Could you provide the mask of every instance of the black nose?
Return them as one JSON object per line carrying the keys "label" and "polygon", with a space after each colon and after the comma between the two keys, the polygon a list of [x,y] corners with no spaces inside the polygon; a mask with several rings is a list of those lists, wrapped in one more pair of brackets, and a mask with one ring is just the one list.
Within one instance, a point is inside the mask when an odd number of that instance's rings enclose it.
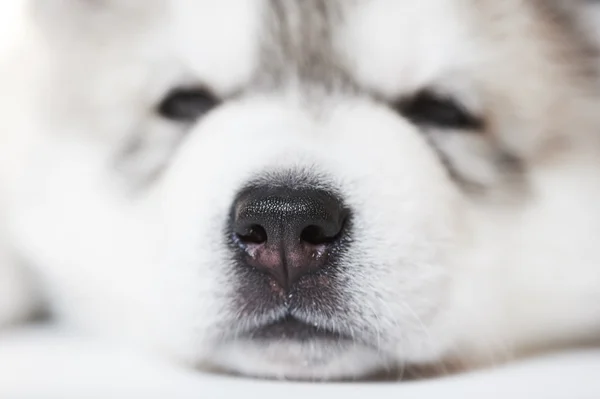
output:
{"label": "black nose", "polygon": [[233,206],[232,217],[234,240],[244,250],[245,263],[272,276],[282,288],[289,289],[300,277],[315,272],[332,263],[332,257],[336,254],[335,248],[343,236],[348,212],[344,207],[342,201],[333,193],[318,189],[294,189],[286,187],[261,186],[248,189],[239,195]]}

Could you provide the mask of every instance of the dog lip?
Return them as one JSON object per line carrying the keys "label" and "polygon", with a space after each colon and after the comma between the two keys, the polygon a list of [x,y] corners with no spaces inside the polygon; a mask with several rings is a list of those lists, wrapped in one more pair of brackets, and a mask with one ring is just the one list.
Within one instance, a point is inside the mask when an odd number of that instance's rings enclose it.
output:
{"label": "dog lip", "polygon": [[302,341],[323,340],[346,341],[351,339],[342,333],[332,331],[317,324],[309,324],[289,314],[284,317],[275,321],[256,328],[247,333],[248,338],[254,340],[289,340]]}

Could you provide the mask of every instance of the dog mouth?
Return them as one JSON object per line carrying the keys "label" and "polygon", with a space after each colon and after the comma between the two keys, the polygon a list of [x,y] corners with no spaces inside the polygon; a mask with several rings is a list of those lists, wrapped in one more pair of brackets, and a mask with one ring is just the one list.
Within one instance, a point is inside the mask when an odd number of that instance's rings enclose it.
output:
{"label": "dog mouth", "polygon": [[289,341],[306,342],[318,340],[322,340],[334,342],[346,342],[352,340],[348,335],[325,328],[316,323],[311,324],[303,321],[288,313],[286,316],[277,320],[250,330],[245,334],[247,339],[262,341]]}
{"label": "dog mouth", "polygon": [[277,319],[272,319],[229,338],[225,339],[215,346],[215,352],[208,362],[218,372],[245,377],[255,377],[268,379],[304,381],[341,381],[367,379],[384,372],[392,365],[392,360],[388,358],[368,340],[351,329],[338,330],[327,326],[325,322],[313,323],[291,312]]}

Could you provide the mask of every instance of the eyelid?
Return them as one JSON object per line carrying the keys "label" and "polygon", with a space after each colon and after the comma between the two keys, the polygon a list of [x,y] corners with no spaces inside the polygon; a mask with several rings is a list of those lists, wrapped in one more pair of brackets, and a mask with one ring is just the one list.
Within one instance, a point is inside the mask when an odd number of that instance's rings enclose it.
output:
{"label": "eyelid", "polygon": [[177,87],[168,92],[159,104],[157,108],[157,113],[163,117],[172,120],[182,122],[192,122],[215,107],[219,105],[220,101],[214,94],[202,87]]}
{"label": "eyelid", "polygon": [[480,130],[484,128],[484,119],[470,111],[466,106],[454,97],[449,95],[442,95],[429,90],[423,90],[410,97],[401,99],[395,103],[395,109],[415,124],[443,129]]}

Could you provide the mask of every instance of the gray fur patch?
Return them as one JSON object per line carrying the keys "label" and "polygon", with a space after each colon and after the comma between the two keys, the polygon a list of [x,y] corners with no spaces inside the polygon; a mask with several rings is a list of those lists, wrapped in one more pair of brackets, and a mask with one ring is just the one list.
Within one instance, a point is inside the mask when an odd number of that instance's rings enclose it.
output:
{"label": "gray fur patch", "polygon": [[303,90],[305,95],[345,91],[355,89],[354,83],[340,63],[336,48],[333,43],[334,28],[341,25],[343,17],[343,8],[338,1],[326,0],[304,0],[300,2],[291,0],[270,0],[265,19],[261,52],[261,61],[256,81],[262,90],[279,89],[283,86],[293,84]]}

